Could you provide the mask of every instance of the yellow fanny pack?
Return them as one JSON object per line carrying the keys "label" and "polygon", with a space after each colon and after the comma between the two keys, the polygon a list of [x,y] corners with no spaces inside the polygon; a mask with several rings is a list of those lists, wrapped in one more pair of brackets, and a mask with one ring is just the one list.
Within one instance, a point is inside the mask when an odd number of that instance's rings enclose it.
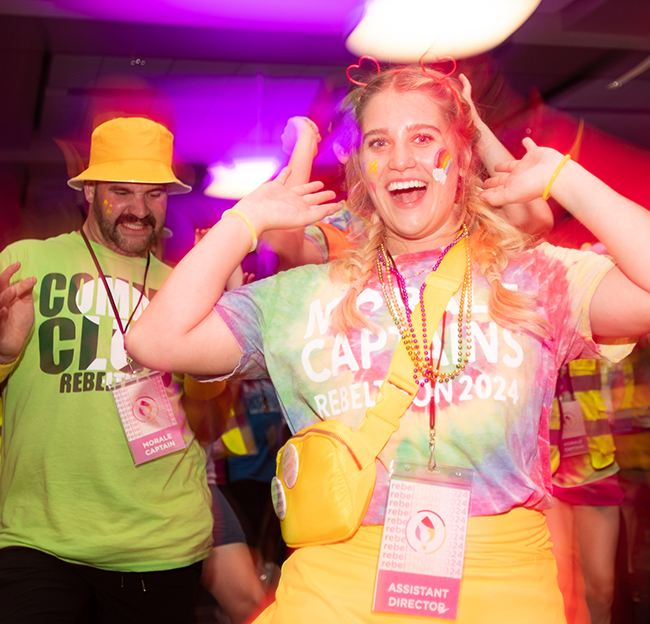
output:
{"label": "yellow fanny pack", "polygon": [[[281,522],[282,535],[287,545],[294,548],[310,544],[325,544],[345,540],[356,532],[369,506],[376,478],[375,459],[399,424],[399,417],[407,410],[419,388],[414,381],[393,371],[380,390],[375,408],[371,408],[357,432],[337,420],[324,421],[308,427],[292,437],[279,452],[277,458],[277,474],[272,485],[274,507]],[[380,412],[393,415],[385,420]]]}
{"label": "yellow fanny pack", "polygon": [[[326,544],[342,541],[354,535],[361,524],[370,503],[376,478],[375,460],[399,425],[399,420],[411,404],[419,388],[413,377],[413,365],[402,341],[400,340],[387,375],[379,391],[375,405],[368,410],[361,424],[356,431],[337,420],[328,420],[311,425],[294,435],[278,452],[276,476],[271,484],[274,508],[281,522],[281,529],[284,540],[289,547],[295,548],[315,544]],[[437,326],[449,300],[461,285],[464,269],[464,244],[459,244],[450,251],[436,271],[427,275],[425,292],[427,316],[430,328]],[[419,303],[411,314],[413,320],[421,317]]]}

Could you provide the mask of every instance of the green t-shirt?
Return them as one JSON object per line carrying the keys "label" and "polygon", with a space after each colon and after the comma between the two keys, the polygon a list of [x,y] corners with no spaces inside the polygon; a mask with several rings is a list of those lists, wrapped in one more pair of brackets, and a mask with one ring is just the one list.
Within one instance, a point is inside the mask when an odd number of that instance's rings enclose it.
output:
{"label": "green t-shirt", "polygon": [[[0,254],[0,268],[20,260],[21,266],[15,280],[34,275],[38,280],[34,290],[35,324],[19,362],[7,380],[3,395],[4,416],[0,473],[0,547],[21,546],[37,549],[74,563],[110,570],[143,572],[183,567],[206,558],[212,546],[212,518],[205,472],[205,454],[191,434],[179,404],[179,394],[169,375],[165,379],[187,445],[185,449],[135,467],[109,385],[123,377],[127,364],[122,338],[103,284],[81,236],[73,232],[43,241],[27,240],[12,244]],[[146,259],[122,256],[92,243],[125,326],[142,290]],[[152,257],[142,303],[134,315],[136,319],[171,270]]]}

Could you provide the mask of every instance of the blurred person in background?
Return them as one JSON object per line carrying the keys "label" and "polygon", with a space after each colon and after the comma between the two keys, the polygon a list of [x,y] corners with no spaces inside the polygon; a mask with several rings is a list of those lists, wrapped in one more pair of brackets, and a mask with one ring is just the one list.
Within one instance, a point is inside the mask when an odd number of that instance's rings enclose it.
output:
{"label": "blurred person in background", "polygon": [[619,483],[625,494],[621,507],[626,538],[626,549],[623,558],[626,577],[622,587],[630,589],[635,622],[646,622],[650,616],[650,397],[650,336],[644,336],[637,344],[633,352],[624,360],[609,367],[609,379],[614,416],[614,440],[616,447],[616,460],[620,467]]}
{"label": "blurred person in background", "polygon": [[551,417],[551,458],[553,474],[553,505],[546,513],[554,553],[558,563],[558,580],[563,594],[567,621],[571,624],[610,624],[615,587],[615,566],[620,524],[620,507],[624,494],[618,482],[619,467],[615,459],[615,449],[610,420],[612,414],[611,405],[607,397],[606,367],[595,359],[573,360],[562,367],[558,381],[558,390]]}

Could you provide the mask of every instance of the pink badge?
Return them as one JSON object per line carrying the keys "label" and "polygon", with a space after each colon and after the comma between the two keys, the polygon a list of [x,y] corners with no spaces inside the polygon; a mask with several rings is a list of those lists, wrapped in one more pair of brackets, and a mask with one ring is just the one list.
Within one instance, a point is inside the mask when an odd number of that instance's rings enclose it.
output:
{"label": "pink badge", "polygon": [[160,373],[141,375],[117,385],[112,391],[117,408],[135,464],[139,465],[185,448],[186,444],[176,420],[171,403],[167,395]]}
{"label": "pink badge", "polygon": [[456,619],[462,574],[471,484],[464,483],[437,485],[435,481],[397,478],[392,476],[380,553],[373,605],[374,611],[432,618]]}
{"label": "pink badge", "polygon": [[567,457],[585,454],[589,452],[589,448],[583,412],[579,402],[576,400],[572,401],[563,401],[561,405],[562,409],[562,430],[560,444],[560,452],[562,456]]}

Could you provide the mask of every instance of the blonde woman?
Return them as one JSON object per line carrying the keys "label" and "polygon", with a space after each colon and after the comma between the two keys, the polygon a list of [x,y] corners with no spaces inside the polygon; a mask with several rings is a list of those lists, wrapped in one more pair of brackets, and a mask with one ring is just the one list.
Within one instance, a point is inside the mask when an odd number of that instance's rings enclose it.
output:
{"label": "blonde woman", "polygon": [[[483,190],[477,131],[460,81],[415,66],[382,73],[358,89],[353,99],[358,131],[352,138],[347,174],[350,209],[370,223],[350,257],[326,265],[302,267],[224,294],[224,282],[264,230],[301,227],[335,211],[337,206],[317,205],[332,198],[316,184],[286,189],[287,170],[240,202],[178,266],[126,338],[132,357],[150,367],[211,376],[271,377],[294,433],[322,420],[338,419],[355,430],[372,404],[400,340],[409,345],[420,393],[379,455],[374,492],[359,531],[343,542],[299,548],[286,562],[275,602],[260,616],[259,622],[418,622],[420,617],[373,610],[373,595],[391,471],[396,459],[427,465],[433,432],[437,463],[473,471],[473,483],[467,515],[467,535],[456,622],[565,622],[543,511],[551,504],[549,420],[558,367],[576,357],[622,358],[634,342],[618,338],[650,332],[650,282],[649,261],[650,213],[619,195],[562,154],[525,139],[526,157],[498,166]],[[594,254],[541,245],[530,249],[531,241],[496,215],[491,206],[531,202],[549,193],[600,238],[618,262]],[[455,245],[464,245],[467,261],[463,284],[448,303],[441,327],[426,326],[427,303],[418,294],[426,277]],[[430,341],[416,343],[408,327],[416,304]],[[400,604],[425,604],[429,616],[438,604],[415,597],[415,585],[401,586]]]}

